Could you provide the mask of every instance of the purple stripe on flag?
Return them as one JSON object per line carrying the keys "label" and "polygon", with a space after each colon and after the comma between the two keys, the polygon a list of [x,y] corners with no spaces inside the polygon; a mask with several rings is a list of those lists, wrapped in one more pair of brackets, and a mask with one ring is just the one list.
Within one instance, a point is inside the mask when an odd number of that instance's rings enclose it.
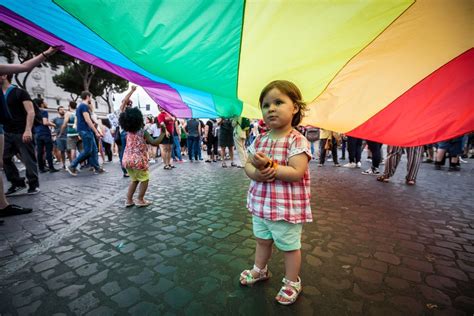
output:
{"label": "purple stripe on flag", "polygon": [[101,59],[82,50],[62,40],[50,33],[4,7],[0,5],[0,20],[52,46],[61,45],[65,47],[63,51],[69,55],[82,60],[93,65],[115,74],[136,84],[142,86],[153,100],[168,111],[178,117],[188,118],[192,117],[192,111],[182,100],[178,91],[166,84],[156,82],[135,72]]}

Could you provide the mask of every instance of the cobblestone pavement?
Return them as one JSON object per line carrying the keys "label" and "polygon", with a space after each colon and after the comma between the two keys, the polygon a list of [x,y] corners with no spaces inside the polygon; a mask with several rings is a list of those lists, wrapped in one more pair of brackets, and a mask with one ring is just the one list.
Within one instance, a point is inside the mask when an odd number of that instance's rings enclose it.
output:
{"label": "cobblestone pavement", "polygon": [[110,171],[104,175],[87,175],[82,173],[76,178],[60,173],[42,176],[40,195],[12,198],[12,202],[35,206],[33,214],[8,218],[0,230],[0,315],[120,315],[124,314],[151,315],[268,315],[289,313],[309,315],[474,315],[474,160],[470,159],[461,172],[435,171],[432,165],[422,165],[416,187],[406,186],[403,181],[405,166],[403,162],[390,184],[378,183],[374,177],[361,175],[361,169],[334,168],[330,163],[319,169],[312,161],[312,206],[316,221],[303,227],[303,292],[297,303],[289,307],[279,306],[274,300],[284,272],[282,252],[275,251],[269,266],[275,277],[252,288],[238,286],[238,273],[252,265],[255,244],[252,234],[250,217],[244,206],[248,182],[241,168],[220,168],[218,164],[186,163],[169,172],[156,165],[152,169],[148,198],[155,202],[148,208],[123,208],[128,181],[122,178],[117,164],[105,166]]}

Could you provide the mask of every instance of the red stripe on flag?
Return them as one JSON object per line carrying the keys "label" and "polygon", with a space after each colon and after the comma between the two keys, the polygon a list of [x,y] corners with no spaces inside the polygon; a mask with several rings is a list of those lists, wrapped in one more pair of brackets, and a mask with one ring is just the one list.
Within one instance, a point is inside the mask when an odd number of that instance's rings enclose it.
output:
{"label": "red stripe on flag", "polygon": [[465,134],[474,130],[474,49],[471,48],[446,64],[421,81],[363,124],[346,134],[350,136],[377,141],[385,144],[403,146],[415,146],[433,143]]}

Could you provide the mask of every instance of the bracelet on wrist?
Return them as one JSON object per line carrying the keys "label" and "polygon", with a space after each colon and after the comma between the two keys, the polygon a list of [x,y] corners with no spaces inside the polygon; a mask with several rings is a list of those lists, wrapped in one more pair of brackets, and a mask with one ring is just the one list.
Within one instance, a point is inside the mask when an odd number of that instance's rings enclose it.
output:
{"label": "bracelet on wrist", "polygon": [[41,54],[46,60],[48,57],[43,51]]}

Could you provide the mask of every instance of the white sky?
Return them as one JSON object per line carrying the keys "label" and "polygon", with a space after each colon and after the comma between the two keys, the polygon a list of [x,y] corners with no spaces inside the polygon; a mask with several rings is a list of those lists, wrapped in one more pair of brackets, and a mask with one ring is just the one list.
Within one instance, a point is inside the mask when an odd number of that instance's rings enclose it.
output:
{"label": "white sky", "polygon": [[[152,113],[155,117],[159,113],[157,105],[140,86],[137,86],[137,89],[131,97],[131,99],[133,102],[133,106],[138,106],[139,104],[141,110],[144,115]],[[130,90],[130,89],[122,93],[118,94],[114,94],[114,108],[115,110],[119,109],[121,103],[125,96]],[[146,104],[150,104],[150,111],[146,111]],[[130,83],[130,87],[132,86],[132,83]]]}

